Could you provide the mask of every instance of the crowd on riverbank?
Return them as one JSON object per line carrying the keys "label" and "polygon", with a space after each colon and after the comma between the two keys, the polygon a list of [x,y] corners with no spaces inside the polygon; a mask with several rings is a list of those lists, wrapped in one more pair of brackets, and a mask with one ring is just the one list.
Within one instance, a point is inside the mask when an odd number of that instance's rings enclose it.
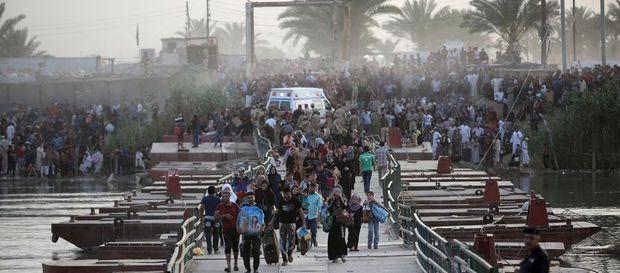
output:
{"label": "crowd on riverbank", "polygon": [[146,169],[148,162],[148,153],[149,147],[118,147],[114,149],[106,146],[106,136],[115,132],[119,122],[123,119],[146,120],[146,113],[144,107],[141,103],[136,103],[121,105],[92,105],[88,107],[78,108],[62,103],[55,103],[45,108],[35,108],[22,104],[14,105],[0,116],[0,158],[0,176],[55,178],[85,175],[105,175],[113,173],[123,175],[132,173],[135,168]]}
{"label": "crowd on riverbank", "polygon": [[[287,161],[285,138],[302,137],[311,144],[319,140],[327,147],[345,144],[348,148],[368,135],[378,135],[386,142],[391,127],[399,127],[405,144],[417,145],[424,141],[431,141],[435,156],[448,155],[457,160],[465,160],[475,164],[496,165],[528,165],[530,160],[526,133],[535,134],[539,129],[542,116],[549,108],[566,104],[568,97],[595,89],[610,81],[617,84],[620,73],[620,67],[602,66],[545,73],[526,71],[521,73],[498,70],[490,66],[465,66],[469,64],[485,64],[489,57],[481,50],[450,50],[442,49],[424,58],[417,56],[396,56],[386,65],[381,65],[375,60],[367,58],[351,69],[331,70],[329,65],[322,59],[273,61],[259,62],[258,66],[266,69],[281,66],[288,68],[278,73],[263,74],[251,79],[223,73],[220,84],[239,105],[207,113],[199,109],[186,113],[186,130],[194,135],[196,145],[201,132],[215,131],[218,136],[250,136],[253,128],[261,128]],[[105,136],[114,131],[120,118],[146,117],[145,106],[139,103],[123,105],[95,105],[80,109],[64,104],[56,104],[40,109],[18,104],[1,115],[0,128],[5,140],[0,140],[0,158],[2,162],[2,175],[19,176],[65,176],[95,173],[127,173],[137,166],[141,168],[148,163],[148,143],[140,147],[119,147],[103,150]],[[324,116],[310,107],[303,109],[278,109],[266,106],[271,88],[292,86],[321,87],[333,106]],[[542,162],[547,163],[550,151],[545,145]]]}

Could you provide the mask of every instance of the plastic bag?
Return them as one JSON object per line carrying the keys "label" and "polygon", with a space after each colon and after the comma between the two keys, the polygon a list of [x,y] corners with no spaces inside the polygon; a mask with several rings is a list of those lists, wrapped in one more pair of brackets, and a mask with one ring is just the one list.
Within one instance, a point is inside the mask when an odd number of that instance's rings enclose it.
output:
{"label": "plastic bag", "polygon": [[375,204],[372,204],[371,207],[371,211],[375,219],[377,219],[380,223],[384,223],[387,219],[389,215],[389,213],[387,210],[380,206]]}

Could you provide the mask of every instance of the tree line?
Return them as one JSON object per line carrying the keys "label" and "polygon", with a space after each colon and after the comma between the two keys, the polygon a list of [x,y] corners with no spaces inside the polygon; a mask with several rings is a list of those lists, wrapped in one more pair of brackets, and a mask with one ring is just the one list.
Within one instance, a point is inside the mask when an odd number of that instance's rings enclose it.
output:
{"label": "tree line", "polygon": [[[366,54],[375,53],[393,53],[402,40],[410,41],[416,51],[436,51],[448,40],[461,40],[466,46],[494,47],[510,60],[526,59],[531,61],[540,59],[540,33],[549,34],[552,59],[559,60],[560,44],[560,26],[559,5],[557,1],[547,1],[548,28],[541,27],[541,9],[539,0],[471,0],[469,9],[455,9],[448,6],[440,8],[435,0],[408,0],[400,7],[390,4],[388,0],[366,0],[362,1],[346,1],[350,8],[349,40],[350,58],[355,60]],[[279,27],[286,31],[281,41],[303,46],[304,51],[327,57],[332,53],[332,28],[331,7],[289,7],[278,16]],[[596,59],[600,56],[600,14],[581,5],[574,10],[566,8],[566,31],[568,54],[572,57],[573,21],[576,43],[576,57],[581,60]],[[29,35],[28,28],[18,26],[26,15],[3,19],[6,3],[0,3],[0,57],[16,57],[41,56],[46,53],[37,49],[41,44],[37,37]],[[218,37],[222,54],[243,54],[245,46],[245,25],[241,22],[229,22],[221,25],[213,24],[210,35]],[[606,16],[608,55],[612,58],[620,58],[620,0],[616,0],[608,4]],[[262,38],[271,34],[265,33],[256,36],[256,52],[259,57],[272,58],[284,56],[284,52]],[[206,36],[205,20],[191,20],[190,36]],[[344,34],[344,7],[340,6],[336,11],[338,33]],[[373,28],[383,28],[396,39],[379,40],[373,32]],[[387,20],[379,22],[379,16],[389,16]],[[339,47],[344,47],[344,39],[339,39]],[[178,35],[185,36],[185,31],[179,31]]]}

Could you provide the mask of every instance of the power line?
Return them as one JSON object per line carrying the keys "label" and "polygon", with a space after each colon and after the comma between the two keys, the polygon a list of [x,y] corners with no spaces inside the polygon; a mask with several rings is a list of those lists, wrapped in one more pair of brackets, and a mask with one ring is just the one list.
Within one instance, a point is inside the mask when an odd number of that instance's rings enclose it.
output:
{"label": "power line", "polygon": [[[110,26],[110,25],[105,26],[96,28],[91,28],[69,31],[61,32],[39,33],[34,33],[38,36],[53,36],[71,34],[79,33],[90,32],[98,30],[114,29],[119,28],[130,26],[135,26],[135,23],[129,23],[131,24],[114,25]],[[158,18],[140,22],[143,23],[154,22],[169,21],[174,20],[172,19],[178,20],[179,18],[176,14],[175,16],[169,17]]]}
{"label": "power line", "polygon": [[60,29],[67,28],[76,27],[76,25],[84,26],[89,25],[97,25],[105,23],[113,23],[128,20],[117,20],[122,18],[133,19],[144,19],[152,17],[163,16],[172,14],[176,14],[180,12],[185,9],[174,9],[172,10],[160,11],[156,13],[151,12],[147,13],[138,13],[129,15],[113,17],[92,20],[67,22],[51,24],[41,25],[37,25],[29,26],[29,29],[43,30],[50,29]]}

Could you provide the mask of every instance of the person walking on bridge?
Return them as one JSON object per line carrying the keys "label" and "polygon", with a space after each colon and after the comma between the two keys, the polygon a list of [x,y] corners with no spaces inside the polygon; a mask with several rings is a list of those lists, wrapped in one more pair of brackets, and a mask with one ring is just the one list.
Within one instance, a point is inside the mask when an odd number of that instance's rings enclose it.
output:
{"label": "person walking on bridge", "polygon": [[380,141],[380,147],[376,149],[375,153],[376,155],[379,179],[380,181],[387,172],[389,165],[389,152],[387,148],[384,141]]}
{"label": "person walking on bridge", "polygon": [[[244,266],[246,270],[246,273],[252,273],[252,268],[254,273],[257,273],[260,263],[260,251],[261,241],[260,234],[248,234],[248,227],[238,226],[237,229],[242,235],[243,241],[242,246],[242,255]],[[255,201],[255,197],[253,192],[248,192],[245,196],[246,203],[241,207],[248,206],[255,206],[262,210],[262,209]],[[253,262],[252,267],[250,263],[250,258],[252,258]],[[260,230],[264,229],[264,225],[260,225]]]}
{"label": "person walking on bridge", "polygon": [[227,272],[231,272],[231,251],[234,255],[234,271],[238,271],[239,239],[239,234],[236,227],[236,222],[240,209],[238,205],[230,200],[231,193],[227,191],[222,193],[222,202],[216,207],[215,214],[215,219],[222,222],[223,234],[225,245],[225,253],[227,265],[224,271]]}
{"label": "person walking on bridge", "polygon": [[276,215],[272,223],[272,227],[279,223],[279,228],[281,248],[280,248],[282,256],[282,266],[285,266],[289,263],[293,263],[293,252],[295,248],[295,241],[296,235],[295,224],[300,217],[302,222],[302,227],[305,227],[305,222],[304,215],[302,210],[301,203],[298,199],[294,198],[290,188],[285,186],[282,190],[282,199],[278,202]]}
{"label": "person walking on bridge", "polygon": [[207,244],[207,248],[208,254],[212,254],[213,251],[218,252],[219,242],[219,228],[218,230],[219,223],[215,221],[215,216],[214,216],[216,208],[221,202],[220,198],[215,195],[217,189],[213,186],[209,186],[207,190],[208,195],[203,197],[201,203],[204,207],[205,218],[204,227],[205,233],[205,237]]}
{"label": "person walking on bridge", "polygon": [[369,146],[365,146],[364,151],[359,157],[360,167],[360,171],[362,175],[364,186],[364,192],[370,192],[370,184],[372,173],[376,168],[376,160],[375,156],[370,151]]}
{"label": "person walking on bridge", "polygon": [[346,262],[347,250],[347,246],[344,235],[346,228],[345,223],[340,221],[340,216],[346,212],[348,214],[346,197],[343,196],[342,191],[340,187],[335,187],[332,191],[331,195],[325,200],[328,205],[327,211],[331,214],[335,216],[335,220],[332,224],[328,231],[328,240],[327,244],[328,258],[331,262],[336,263],[340,258],[343,263]]}

